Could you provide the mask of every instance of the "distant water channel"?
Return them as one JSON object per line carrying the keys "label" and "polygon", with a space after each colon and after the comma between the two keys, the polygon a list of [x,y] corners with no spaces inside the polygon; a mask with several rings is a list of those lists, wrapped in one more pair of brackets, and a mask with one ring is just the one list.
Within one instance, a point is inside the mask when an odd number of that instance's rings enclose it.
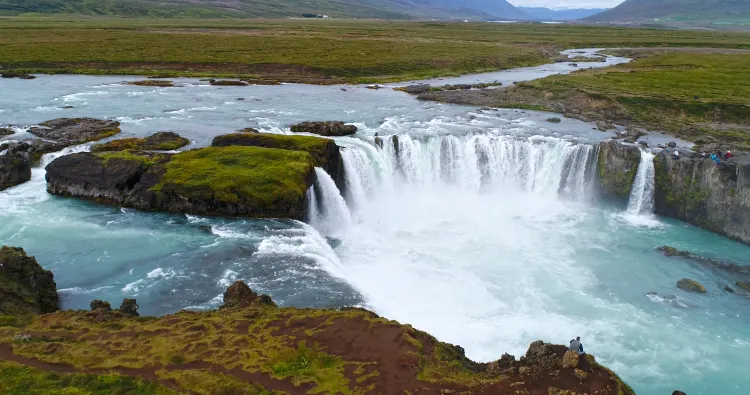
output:
{"label": "distant water channel", "polygon": [[[534,339],[563,343],[580,335],[586,349],[628,381],[639,394],[662,395],[679,388],[689,394],[744,395],[750,383],[747,371],[750,342],[750,299],[745,293],[727,294],[721,289],[739,278],[657,253],[654,248],[665,244],[700,254],[748,264],[750,247],[677,221],[653,217],[642,203],[637,210],[597,203],[591,194],[592,168],[598,153],[594,144],[612,136],[569,118],[556,125],[545,121],[551,114],[516,110],[489,110],[427,102],[390,89],[371,90],[361,86],[317,86],[290,84],[278,86],[214,87],[193,79],[177,79],[173,89],[122,85],[136,77],[42,76],[32,81],[0,80],[0,123],[20,126],[14,138],[25,138],[24,128],[51,118],[83,116],[116,119],[123,123],[120,138],[173,129],[193,142],[187,149],[205,146],[215,136],[250,126],[272,133],[289,133],[288,125],[305,120],[344,120],[360,127],[356,136],[336,139],[344,149],[348,191],[341,199],[326,181],[312,190],[319,210],[311,224],[282,220],[212,218],[140,212],[47,195],[43,168],[34,169],[32,181],[0,193],[0,244],[23,247],[55,275],[65,308],[84,309],[94,297],[118,304],[123,297],[136,297],[143,314],[166,314],[185,308],[216,308],[226,287],[239,278],[284,306],[329,307],[357,304],[436,335],[441,340],[462,345],[473,360],[490,361],[507,352],[520,356]],[[436,84],[519,81],[577,69],[569,63],[432,81]],[[675,288],[676,281],[687,276],[705,284],[707,295],[689,294]],[[381,150],[374,145],[374,135],[398,137],[398,155],[390,138]],[[626,60],[608,57],[608,61],[579,67],[603,66]]]}

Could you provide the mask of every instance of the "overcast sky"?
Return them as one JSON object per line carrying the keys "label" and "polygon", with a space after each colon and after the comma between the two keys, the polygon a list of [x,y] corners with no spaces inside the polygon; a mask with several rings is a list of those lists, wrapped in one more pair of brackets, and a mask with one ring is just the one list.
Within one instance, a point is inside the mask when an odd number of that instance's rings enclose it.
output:
{"label": "overcast sky", "polygon": [[624,0],[507,0],[515,6],[533,6],[553,8],[610,8],[616,6]]}

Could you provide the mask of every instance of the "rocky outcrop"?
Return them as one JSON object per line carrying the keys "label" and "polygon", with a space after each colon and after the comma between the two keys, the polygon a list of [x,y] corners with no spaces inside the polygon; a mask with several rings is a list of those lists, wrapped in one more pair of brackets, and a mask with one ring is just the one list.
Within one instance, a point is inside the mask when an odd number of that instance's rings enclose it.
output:
{"label": "rocky outcrop", "polygon": [[333,137],[338,136],[354,135],[357,131],[357,127],[353,125],[349,125],[339,121],[329,121],[327,122],[305,122],[291,126],[291,131],[297,133],[307,133]]}
{"label": "rocky outcrop", "polygon": [[637,146],[624,144],[614,141],[600,142],[599,149],[599,154],[597,168],[597,183],[601,196],[616,201],[627,202],[636,176],[641,156],[640,150]]}
{"label": "rocky outcrop", "polygon": [[254,304],[269,305],[275,306],[275,304],[269,296],[264,294],[259,295],[253,291],[242,281],[237,281],[227,289],[223,295],[223,300],[224,304],[219,309],[238,307],[246,307]]}
{"label": "rocky outcrop", "polygon": [[100,300],[93,300],[90,304],[90,308],[92,311],[97,310],[111,311],[111,306],[109,302]]}
{"label": "rocky outcrop", "polygon": [[49,313],[58,310],[58,296],[52,272],[43,269],[34,258],[27,255],[23,249],[5,246],[0,248],[0,316],[23,316],[31,314]]}
{"label": "rocky outcrop", "polygon": [[234,80],[217,80],[211,79],[207,81],[212,85],[215,86],[246,86],[249,84],[247,83],[242,81]]}
{"label": "rocky outcrop", "polygon": [[127,151],[108,153],[79,153],[60,157],[47,166],[47,192],[58,195],[76,197],[143,210],[187,213],[199,215],[219,215],[303,219],[307,211],[306,192],[315,180],[313,158],[307,153],[251,147],[210,147],[176,154],[135,154]]}
{"label": "rocky outcrop", "polygon": [[686,278],[678,281],[677,286],[678,288],[688,292],[702,293],[706,293],[706,288],[696,280]]}
{"label": "rocky outcrop", "polygon": [[323,168],[335,182],[342,195],[346,192],[346,187],[344,165],[339,146],[331,139],[309,136],[301,136],[264,133],[236,133],[214,137],[212,146],[220,147],[231,146],[251,146],[308,152],[312,157],[316,166]]}
{"label": "rocky outcrop", "polygon": [[680,257],[710,268],[717,269],[732,273],[744,275],[750,275],[750,266],[745,265],[741,265],[712,258],[697,255],[686,251],[682,251],[670,246],[663,246],[656,249],[668,257]]}
{"label": "rocky outcrop", "polygon": [[39,127],[33,127],[28,131],[46,140],[50,140],[63,146],[70,146],[98,140],[115,135],[120,132],[120,122],[109,120],[101,120],[89,118],[59,118],[41,123]]}
{"label": "rocky outcrop", "polygon": [[117,310],[122,314],[132,316],[139,316],[138,310],[139,308],[136,299],[131,299],[125,298],[121,304],[120,308]]}
{"label": "rocky outcrop", "polygon": [[0,136],[6,136],[14,134],[14,130],[13,130],[9,128],[4,128],[0,127]]}
{"label": "rocky outcrop", "polygon": [[145,138],[130,138],[114,140],[103,144],[94,145],[91,150],[96,152],[132,150],[147,151],[166,151],[178,149],[190,144],[190,140],[181,136],[177,133],[166,131],[168,132],[157,132]]}
{"label": "rocky outcrop", "polygon": [[29,80],[34,79],[37,77],[36,76],[28,74],[22,73],[9,72],[5,72],[5,73],[0,74],[0,78],[9,78],[24,79]]}
{"label": "rocky outcrop", "polygon": [[4,150],[7,152],[0,154],[0,191],[27,181],[31,179],[31,162],[28,153],[19,149],[19,145],[13,145],[6,148],[0,148],[0,152]]}
{"label": "rocky outcrop", "polygon": [[173,81],[165,80],[155,80],[151,79],[149,80],[144,80],[127,82],[128,85],[142,86],[155,87],[173,87],[174,85]]}
{"label": "rocky outcrop", "polygon": [[685,155],[678,160],[672,159],[665,151],[654,158],[656,187],[654,199],[654,210],[656,214],[674,217],[704,228],[750,244],[750,165],[733,162],[722,162],[718,165],[711,160]]}

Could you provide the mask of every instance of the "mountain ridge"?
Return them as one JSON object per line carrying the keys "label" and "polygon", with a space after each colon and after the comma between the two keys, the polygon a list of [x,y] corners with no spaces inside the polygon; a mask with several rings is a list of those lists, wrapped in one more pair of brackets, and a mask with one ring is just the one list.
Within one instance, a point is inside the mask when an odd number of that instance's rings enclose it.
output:
{"label": "mountain ridge", "polygon": [[703,20],[707,21],[736,18],[743,18],[750,19],[750,1],[744,0],[626,0],[618,6],[598,14],[586,18],[587,21],[598,22],[628,22],[651,21],[658,19],[669,18],[677,20]]}
{"label": "mountain ridge", "polygon": [[406,20],[432,19],[453,20],[532,19],[505,0],[471,0],[467,1],[451,0],[224,0],[220,1],[204,0],[0,0],[0,15],[71,14],[103,16],[175,18],[276,18],[299,17],[306,15],[326,15],[331,17]]}

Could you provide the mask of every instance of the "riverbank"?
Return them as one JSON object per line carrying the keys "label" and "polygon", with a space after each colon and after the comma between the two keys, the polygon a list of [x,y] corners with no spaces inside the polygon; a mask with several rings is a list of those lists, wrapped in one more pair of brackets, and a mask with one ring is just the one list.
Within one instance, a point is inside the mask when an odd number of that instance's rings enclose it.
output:
{"label": "riverbank", "polygon": [[750,151],[750,86],[747,82],[750,77],[746,65],[750,60],[750,54],[744,51],[720,51],[693,49],[658,54],[652,51],[625,51],[624,55],[634,55],[638,60],[608,68],[592,70],[584,69],[566,76],[553,76],[538,80],[518,83],[506,89],[439,92],[424,93],[418,97],[423,100],[497,107],[534,109],[561,113],[568,117],[599,123],[601,130],[614,129],[614,125],[620,125],[632,130],[663,131],[677,137],[695,142],[695,151],[735,150]]}
{"label": "riverbank", "polygon": [[184,311],[161,317],[140,317],[136,299],[124,299],[119,309],[112,309],[113,301],[93,300],[90,311],[57,311],[58,298],[52,273],[42,269],[33,257],[28,257],[22,249],[2,247],[0,251],[0,348],[0,393],[86,391],[113,394],[174,394],[187,392],[201,394],[394,393],[445,394],[447,390],[460,393],[487,394],[531,394],[596,392],[611,395],[634,395],[632,389],[610,370],[598,364],[592,354],[581,357],[564,346],[533,342],[520,361],[507,353],[494,362],[476,363],[467,358],[462,347],[441,342],[429,334],[387,319],[361,308],[321,309],[278,308],[269,295],[258,295],[243,282],[236,281],[223,293],[223,304],[219,310],[199,312]]}
{"label": "riverbank", "polygon": [[528,24],[508,25],[484,23],[406,22],[360,20],[204,20],[59,18],[5,18],[0,21],[0,65],[3,72],[114,75],[179,76],[249,78],[263,83],[290,82],[321,84],[390,82],[484,72],[544,64],[557,56],[559,50],[572,48],[664,46],[710,46],[720,48],[748,48],[747,35],[728,33]]}

